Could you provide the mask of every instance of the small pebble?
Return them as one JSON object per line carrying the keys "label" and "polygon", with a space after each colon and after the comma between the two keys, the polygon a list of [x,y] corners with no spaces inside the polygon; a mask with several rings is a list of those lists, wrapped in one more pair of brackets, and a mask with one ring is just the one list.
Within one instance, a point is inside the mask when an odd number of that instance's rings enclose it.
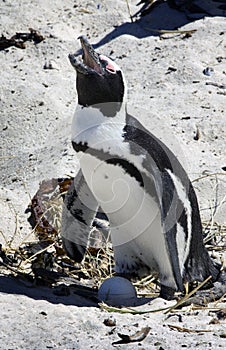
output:
{"label": "small pebble", "polygon": [[103,321],[103,322],[105,326],[111,327],[115,327],[116,325],[116,320],[113,318],[108,318]]}
{"label": "small pebble", "polygon": [[213,75],[214,71],[215,70],[211,67],[207,67],[203,70],[203,74],[207,76],[209,76]]}
{"label": "small pebble", "polygon": [[59,66],[57,64],[54,60],[51,60],[47,62],[48,61],[46,61],[43,67],[43,69],[54,69],[59,70]]}
{"label": "small pebble", "polygon": [[47,313],[45,311],[41,311],[40,314],[44,316],[47,316]]}

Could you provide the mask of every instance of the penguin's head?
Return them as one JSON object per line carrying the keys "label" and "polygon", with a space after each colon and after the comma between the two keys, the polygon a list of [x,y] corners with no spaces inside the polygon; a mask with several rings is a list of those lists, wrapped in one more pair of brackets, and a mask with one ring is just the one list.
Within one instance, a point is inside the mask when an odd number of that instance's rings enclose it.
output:
{"label": "penguin's head", "polygon": [[78,101],[79,105],[86,107],[87,106],[92,106],[110,103],[114,103],[118,110],[124,101],[125,97],[125,85],[123,75],[121,70],[117,64],[109,58],[96,52],[92,46],[91,46],[86,37],[80,36],[81,45],[83,50],[82,61],[77,59],[77,54],[70,54],[69,58],[72,65],[75,69],[77,73],[76,86],[77,87]]}

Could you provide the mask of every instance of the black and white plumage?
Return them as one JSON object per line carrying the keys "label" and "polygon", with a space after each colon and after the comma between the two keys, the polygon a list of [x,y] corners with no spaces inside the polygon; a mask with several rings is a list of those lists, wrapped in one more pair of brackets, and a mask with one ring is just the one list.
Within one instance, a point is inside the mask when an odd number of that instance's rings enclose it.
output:
{"label": "black and white plumage", "polygon": [[94,218],[99,207],[106,213],[110,224],[115,262],[115,269],[118,274],[142,276],[154,271],[158,272],[161,286],[161,297],[170,298],[176,290],[183,291],[183,285],[185,281],[203,280],[211,275],[215,281],[220,269],[214,265],[203,244],[202,229],[196,195],[185,171],[173,153],[159,140],[141,125],[139,121],[126,112],[126,89],[123,73],[116,63],[105,56],[96,53],[85,37],[80,37],[83,51],[83,62],[79,61],[74,54],[69,55],[69,59],[77,74],[76,82],[78,97],[78,105],[72,125],[72,144],[79,158],[81,168],[65,198],[62,219],[62,237],[65,250],[70,257],[79,263],[83,258]]}

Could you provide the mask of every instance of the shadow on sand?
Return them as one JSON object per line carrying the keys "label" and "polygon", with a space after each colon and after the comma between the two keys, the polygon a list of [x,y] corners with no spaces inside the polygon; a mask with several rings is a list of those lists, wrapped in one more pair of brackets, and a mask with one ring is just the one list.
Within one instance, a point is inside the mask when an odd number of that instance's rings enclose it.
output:
{"label": "shadow on sand", "polygon": [[98,48],[102,46],[123,35],[130,35],[140,39],[145,38],[151,36],[156,36],[160,35],[159,30],[164,30],[169,31],[176,30],[181,27],[185,25],[198,19],[201,19],[207,16],[226,16],[226,10],[219,10],[220,3],[216,1],[211,1],[211,9],[209,13],[199,13],[190,15],[187,13],[179,11],[170,7],[167,3],[163,3],[156,7],[148,14],[139,18],[133,22],[127,22],[115,27],[115,29],[109,33],[98,42],[92,45],[94,48]]}
{"label": "shadow on sand", "polygon": [[31,283],[18,278],[6,275],[0,275],[0,293],[12,294],[17,295],[22,295],[26,296],[35,300],[45,300],[53,304],[59,304],[61,303],[66,305],[85,306],[98,306],[98,302],[94,295],[87,297],[81,296],[71,291],[69,295],[56,295],[56,289],[48,287],[34,285]]}
{"label": "shadow on sand", "polygon": [[[35,300],[44,300],[49,302],[53,304],[60,304],[77,306],[82,307],[99,307],[99,302],[97,298],[97,292],[91,288],[82,286],[78,284],[73,284],[69,286],[62,285],[58,287],[54,288],[34,285],[34,284],[25,280],[8,275],[0,275],[0,293],[4,293],[9,295],[21,295],[26,296]],[[134,300],[132,305],[123,305],[126,306],[140,306],[148,303],[152,299],[143,297],[141,298],[137,298]],[[60,295],[65,294],[67,295]]]}

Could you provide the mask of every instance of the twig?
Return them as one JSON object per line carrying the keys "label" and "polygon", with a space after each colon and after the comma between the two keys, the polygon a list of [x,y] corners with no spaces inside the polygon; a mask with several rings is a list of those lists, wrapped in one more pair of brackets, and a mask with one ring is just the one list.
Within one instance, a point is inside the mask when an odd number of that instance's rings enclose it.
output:
{"label": "twig", "polygon": [[100,308],[106,311],[111,312],[116,312],[124,314],[125,313],[134,314],[140,314],[153,313],[167,310],[169,309],[168,307],[151,310],[146,310],[140,311],[142,310],[136,310],[131,308],[127,308],[123,307],[124,308],[119,308],[111,306],[106,305],[108,304],[103,303],[99,303]]}
{"label": "twig", "polygon": [[0,234],[1,234],[6,244],[7,246],[8,244],[8,242],[6,237],[2,231],[0,229]]}
{"label": "twig", "polygon": [[197,31],[197,29],[189,30],[162,30],[154,29],[147,27],[145,29],[150,31],[162,34],[191,34]]}
{"label": "twig", "polygon": [[175,325],[168,325],[168,327],[174,330],[174,329],[180,331],[180,332],[195,333],[211,332],[213,331],[211,330],[199,330],[191,329],[183,327],[182,327]]}
{"label": "twig", "polygon": [[218,173],[212,173],[201,176],[191,181],[193,182],[191,183],[196,182],[205,178],[209,177],[218,176],[218,175],[221,176],[223,175],[224,177],[226,174],[226,173],[220,173],[216,172]]}
{"label": "twig", "polygon": [[24,277],[28,276],[30,274],[22,272],[18,269],[14,267],[10,266],[7,264],[1,261],[0,263],[0,267],[1,265],[3,266],[7,269],[15,273],[16,274],[21,276]]}
{"label": "twig", "polygon": [[133,19],[130,8],[128,0],[126,0],[127,7],[129,14],[131,22],[133,23]]}
{"label": "twig", "polygon": [[208,282],[212,277],[213,276],[209,276],[208,278],[201,283],[194,289],[188,294],[186,295],[181,299],[173,306],[168,309],[165,313],[166,314],[173,311],[173,310],[179,306],[180,306],[184,303],[194,294]]}
{"label": "twig", "polygon": [[134,283],[133,284],[138,287],[141,286],[143,287],[148,285],[155,281],[157,279],[154,276],[150,275],[147,276],[139,281],[138,281]]}
{"label": "twig", "polygon": [[11,155],[7,156],[2,156],[1,155],[0,160],[8,159],[12,159],[17,157],[14,155],[9,156]]}
{"label": "twig", "polygon": [[9,247],[11,248],[11,246],[17,234],[18,230],[18,213],[17,213],[15,208],[12,203],[11,205],[15,215],[15,229],[13,234],[10,240],[7,242]]}
{"label": "twig", "polygon": [[118,336],[122,339],[118,341],[112,343],[113,346],[119,344],[127,344],[133,342],[140,342],[145,339],[149,332],[151,328],[149,327],[145,327],[138,331],[133,335],[121,334],[123,333],[118,333]]}
{"label": "twig", "polygon": [[26,259],[23,263],[25,264],[32,261],[34,257],[38,256],[39,255],[55,245],[55,242],[46,247],[40,250],[34,254],[30,257]]}
{"label": "twig", "polygon": [[93,11],[88,10],[85,8],[80,8],[79,10],[78,8],[78,12],[79,12],[87,14],[93,14]]}

